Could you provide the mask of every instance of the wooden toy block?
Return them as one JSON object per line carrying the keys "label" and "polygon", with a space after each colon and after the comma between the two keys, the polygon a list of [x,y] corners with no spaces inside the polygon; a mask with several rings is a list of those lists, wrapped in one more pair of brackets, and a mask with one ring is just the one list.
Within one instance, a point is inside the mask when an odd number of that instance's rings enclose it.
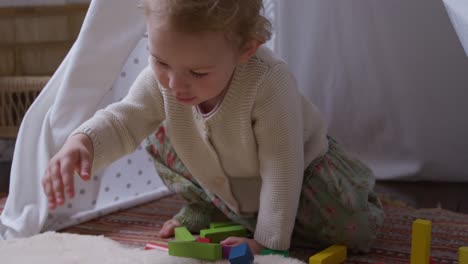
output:
{"label": "wooden toy block", "polygon": [[195,241],[195,238],[186,227],[178,227],[174,229],[175,235],[175,240],[178,241]]}
{"label": "wooden toy block", "polygon": [[197,259],[214,261],[222,258],[222,252],[220,244],[208,243],[200,243],[193,241],[170,241],[168,244],[169,251],[169,255],[174,256],[193,258]]}
{"label": "wooden toy block", "polygon": [[468,264],[468,247],[460,247],[459,250],[459,264]]}
{"label": "wooden toy block", "polygon": [[282,250],[263,249],[260,254],[263,255],[281,255],[285,257],[289,257],[289,251],[287,250],[282,251]]}
{"label": "wooden toy block", "polygon": [[229,226],[238,225],[237,223],[233,222],[213,222],[209,224],[209,227],[210,229],[215,228],[224,227]]}
{"label": "wooden toy block", "polygon": [[229,253],[229,258],[230,264],[253,264],[254,258],[251,251],[250,250],[249,246],[245,243],[231,248],[230,255]]}
{"label": "wooden toy block", "polygon": [[152,242],[154,243],[147,243],[145,246],[145,250],[149,250],[156,249],[163,251],[168,251],[168,246],[165,244],[160,243],[156,243]]}
{"label": "wooden toy block", "polygon": [[227,238],[227,237],[234,236],[243,237],[247,236],[247,232],[248,233],[246,228],[240,225],[236,225],[232,226],[229,226],[217,228],[208,229],[204,229],[200,231],[200,237],[206,238],[210,238],[212,243],[218,243]]}
{"label": "wooden toy block", "polygon": [[222,255],[223,259],[229,259],[230,251],[231,251],[231,247],[229,246],[223,246],[222,244]]}
{"label": "wooden toy block", "polygon": [[338,245],[333,245],[314,255],[309,258],[309,264],[337,264],[341,263],[345,261],[347,257],[347,250],[346,246]]}
{"label": "wooden toy block", "polygon": [[[432,257],[430,255],[429,260],[429,264],[438,264],[438,263],[434,261]],[[386,264],[384,263],[380,263],[381,264]],[[407,263],[410,264],[410,262]],[[378,263],[376,263],[376,264],[380,264]]]}
{"label": "wooden toy block", "polygon": [[428,264],[430,259],[431,237],[431,221],[420,219],[418,219],[413,222],[412,227],[412,232],[411,255],[411,259],[410,264]]}
{"label": "wooden toy block", "polygon": [[202,243],[211,243],[211,239],[207,238],[198,237],[196,240],[197,242]]}

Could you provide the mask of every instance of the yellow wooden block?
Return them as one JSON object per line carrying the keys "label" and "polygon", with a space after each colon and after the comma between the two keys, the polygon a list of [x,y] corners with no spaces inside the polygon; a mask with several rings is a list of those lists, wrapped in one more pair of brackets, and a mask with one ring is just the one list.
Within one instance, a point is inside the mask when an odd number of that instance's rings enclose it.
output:
{"label": "yellow wooden block", "polygon": [[412,232],[411,255],[411,264],[428,264],[430,259],[431,239],[431,221],[422,219],[418,219],[413,222],[412,227]]}
{"label": "yellow wooden block", "polygon": [[468,264],[468,247],[460,247],[459,250],[459,264]]}
{"label": "yellow wooden block", "polygon": [[314,255],[309,258],[309,264],[337,264],[341,263],[345,261],[347,257],[347,250],[346,246],[337,245],[333,245],[318,253]]}

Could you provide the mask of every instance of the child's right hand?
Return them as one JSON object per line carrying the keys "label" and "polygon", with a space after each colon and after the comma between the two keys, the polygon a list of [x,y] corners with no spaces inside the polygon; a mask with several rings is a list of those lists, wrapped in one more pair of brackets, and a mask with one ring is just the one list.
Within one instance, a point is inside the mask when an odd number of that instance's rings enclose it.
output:
{"label": "child's right hand", "polygon": [[53,210],[58,206],[65,204],[65,191],[70,199],[74,197],[74,172],[77,171],[82,179],[86,181],[90,179],[91,171],[91,167],[93,159],[93,148],[91,140],[85,134],[76,134],[69,138],[61,149],[49,162],[42,181],[43,188],[48,200],[49,208]]}

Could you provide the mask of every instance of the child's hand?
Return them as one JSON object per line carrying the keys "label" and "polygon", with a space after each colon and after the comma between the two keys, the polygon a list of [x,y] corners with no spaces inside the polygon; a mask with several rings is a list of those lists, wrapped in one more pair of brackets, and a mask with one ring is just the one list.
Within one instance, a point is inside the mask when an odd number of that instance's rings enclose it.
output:
{"label": "child's hand", "polygon": [[237,246],[241,244],[247,243],[253,255],[258,255],[265,247],[258,243],[257,242],[256,240],[243,237],[228,237],[228,238],[220,242],[220,244],[224,246],[228,246],[232,247]]}
{"label": "child's hand", "polygon": [[159,236],[162,238],[168,238],[174,236],[175,228],[178,227],[182,226],[180,222],[178,220],[174,219],[170,219],[164,223],[159,233]]}
{"label": "child's hand", "polygon": [[75,170],[79,172],[80,177],[84,180],[89,180],[91,172],[91,163],[93,159],[93,149],[91,140],[85,134],[76,134],[68,139],[60,150],[49,162],[44,176],[42,180],[42,185],[45,193],[48,199],[49,207],[52,210],[59,206],[63,205],[65,201],[65,191],[70,198],[74,198],[74,179],[73,179]]}

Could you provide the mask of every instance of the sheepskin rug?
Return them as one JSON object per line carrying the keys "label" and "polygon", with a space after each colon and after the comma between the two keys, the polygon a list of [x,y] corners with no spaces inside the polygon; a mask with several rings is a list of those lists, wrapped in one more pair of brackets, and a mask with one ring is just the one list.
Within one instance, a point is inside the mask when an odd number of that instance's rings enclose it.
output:
{"label": "sheepskin rug", "polygon": [[[68,263],[91,264],[181,264],[202,264],[206,263],[225,264],[229,264],[229,260],[222,260],[214,262],[204,261],[194,259],[169,256],[167,252],[156,250],[147,250],[131,248],[126,247],[110,239],[100,236],[78,235],[52,232],[48,232],[28,238],[0,241],[0,263],[5,264],[61,264]],[[270,255],[268,256],[255,256],[254,264],[304,264],[304,262],[291,258]]]}

